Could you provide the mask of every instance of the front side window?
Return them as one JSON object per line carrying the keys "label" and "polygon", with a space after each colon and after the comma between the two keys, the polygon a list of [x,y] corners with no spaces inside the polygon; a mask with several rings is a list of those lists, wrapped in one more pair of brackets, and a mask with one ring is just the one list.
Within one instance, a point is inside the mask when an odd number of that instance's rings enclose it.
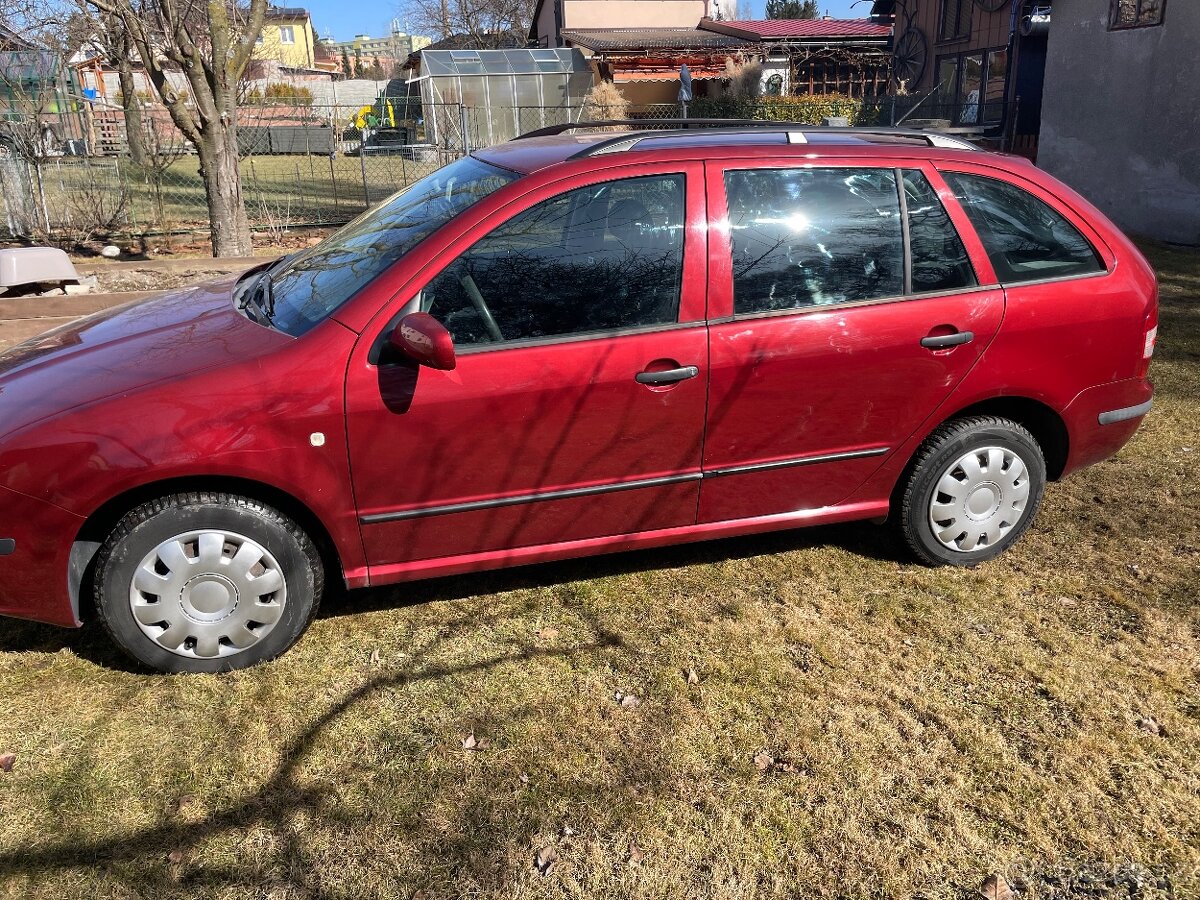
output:
{"label": "front side window", "polygon": [[1002,284],[1074,276],[1102,272],[1105,268],[1097,253],[1087,240],[1066,218],[1029,192],[1001,180],[984,176],[944,171],[944,176],[975,228]]}
{"label": "front side window", "polygon": [[364,213],[314,247],[287,259],[277,270],[270,270],[269,307],[266,311],[273,326],[291,335],[299,335],[323,320],[433,232],[477,202],[520,176],[468,156],[428,175]]}
{"label": "front side window", "polygon": [[685,217],[685,175],[674,174],[623,179],[576,189],[536,205],[520,213],[474,245],[438,275],[421,291],[420,306],[447,327],[459,347],[671,324],[677,320],[682,285]]}
{"label": "front side window", "polygon": [[293,44],[295,43],[293,26],[281,26],[279,30],[280,34],[280,39],[282,44]]}
{"label": "front side window", "polygon": [[936,292],[970,288],[978,283],[963,243],[935,191],[922,173],[907,170],[903,176],[911,253],[911,289],[913,293]]}
{"label": "front side window", "polygon": [[1166,0],[1111,0],[1110,21],[1110,29],[1118,29],[1157,26],[1163,24]]}
{"label": "front side window", "polygon": [[903,240],[895,173],[892,169],[830,168],[826,169],[759,169],[726,171],[725,176],[733,257],[734,313],[741,314],[801,308],[903,295],[904,289]]}

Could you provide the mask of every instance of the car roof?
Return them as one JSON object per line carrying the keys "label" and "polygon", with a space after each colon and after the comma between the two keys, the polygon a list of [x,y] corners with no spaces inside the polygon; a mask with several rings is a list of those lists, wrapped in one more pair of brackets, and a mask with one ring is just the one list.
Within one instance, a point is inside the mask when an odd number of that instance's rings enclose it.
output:
{"label": "car roof", "polygon": [[[715,158],[745,156],[798,156],[809,160],[822,157],[879,156],[930,159],[977,158],[986,152],[955,136],[903,128],[814,127],[800,124],[756,122],[750,125],[722,124],[699,129],[685,128],[609,127],[605,130],[571,131],[566,129],[592,127],[585,124],[557,126],[474,152],[479,159],[524,174],[531,174],[557,164],[586,157],[634,154],[638,157],[657,150],[679,159]],[[543,133],[561,129],[563,133]]]}

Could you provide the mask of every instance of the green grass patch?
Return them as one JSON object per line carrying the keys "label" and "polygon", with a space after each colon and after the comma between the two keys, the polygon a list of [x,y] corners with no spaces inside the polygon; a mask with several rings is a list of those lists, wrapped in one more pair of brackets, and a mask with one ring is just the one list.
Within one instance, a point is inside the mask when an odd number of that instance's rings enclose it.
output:
{"label": "green grass patch", "polygon": [[[437,167],[436,163],[411,161],[395,155],[369,155],[365,157],[299,155],[249,156],[240,161],[243,194],[252,226],[279,230],[296,225],[344,222]],[[122,225],[135,233],[186,228],[208,229],[208,211],[197,157],[189,155],[178,160],[162,172],[139,168],[118,159],[62,159],[42,162],[47,212],[54,224],[68,227],[95,220],[97,208],[110,212],[118,208],[117,196],[124,195]]]}

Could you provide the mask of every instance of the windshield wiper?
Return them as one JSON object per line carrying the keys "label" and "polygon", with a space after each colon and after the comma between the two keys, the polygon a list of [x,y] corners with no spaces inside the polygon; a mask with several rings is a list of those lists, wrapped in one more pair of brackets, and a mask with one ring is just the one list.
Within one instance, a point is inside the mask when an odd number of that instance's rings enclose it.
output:
{"label": "windshield wiper", "polygon": [[260,272],[251,279],[243,289],[237,303],[237,308],[248,313],[253,320],[260,324],[273,325],[274,303],[273,289],[269,269]]}

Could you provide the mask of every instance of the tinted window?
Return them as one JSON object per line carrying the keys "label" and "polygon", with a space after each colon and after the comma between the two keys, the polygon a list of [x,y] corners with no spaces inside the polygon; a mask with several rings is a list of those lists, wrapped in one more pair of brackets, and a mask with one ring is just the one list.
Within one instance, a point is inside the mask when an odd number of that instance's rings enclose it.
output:
{"label": "tinted window", "polygon": [[918,172],[907,171],[903,175],[911,252],[911,289],[913,293],[953,290],[977,285],[977,280],[963,244],[942,204],[925,176]]}
{"label": "tinted window", "polygon": [[728,171],[725,176],[733,254],[734,309],[737,314],[807,307],[899,295],[903,294],[903,244],[895,175],[892,169],[833,168],[825,169],[750,170]]}
{"label": "tinted window", "polygon": [[436,229],[483,198],[519,176],[467,156],[419,180],[357,218],[314,247],[297,255],[272,274],[272,324],[291,335],[302,333],[324,319]]}
{"label": "tinted window", "polygon": [[574,190],[525,210],[484,238],[437,276],[422,292],[421,307],[440,319],[460,346],[602,331],[675,322],[678,314],[683,264],[685,181],[683,174],[620,180]]}
{"label": "tinted window", "polygon": [[1048,205],[1021,188],[993,178],[945,171],[944,175],[977,231],[1001,282],[1008,283],[1078,275],[1104,271],[1104,266],[1093,248],[1078,230]]}

